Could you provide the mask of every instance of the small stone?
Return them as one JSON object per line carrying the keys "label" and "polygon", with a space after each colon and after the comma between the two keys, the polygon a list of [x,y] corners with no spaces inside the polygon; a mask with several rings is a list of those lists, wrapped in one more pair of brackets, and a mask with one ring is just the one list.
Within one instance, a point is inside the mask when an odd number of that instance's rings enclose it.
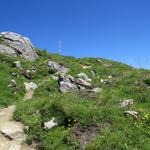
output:
{"label": "small stone", "polygon": [[81,78],[88,82],[91,82],[93,80],[89,78],[88,77],[85,73],[81,72],[82,73],[77,74],[77,77]]}
{"label": "small stone", "polygon": [[102,63],[103,63],[103,61],[99,59],[96,59],[97,62]]}
{"label": "small stone", "polygon": [[12,76],[16,77],[20,77],[18,76],[20,75],[14,72],[10,74],[12,74]]}
{"label": "small stone", "polygon": [[108,76],[109,79],[113,78],[111,77],[113,76]]}
{"label": "small stone", "polygon": [[35,73],[37,71],[36,67],[32,66],[31,65],[30,69],[32,73]]}
{"label": "small stone", "polygon": [[48,121],[49,122],[44,122],[44,128],[47,129],[51,129],[55,127],[56,125],[57,127],[57,123],[54,122],[55,118],[53,116],[52,120]]}
{"label": "small stone", "polygon": [[102,78],[100,82],[103,83],[104,82],[104,78],[103,80]]}
{"label": "small stone", "polygon": [[137,111],[129,110],[130,111],[125,111],[126,116],[127,115],[130,115],[136,119],[138,118],[139,113]]}
{"label": "small stone", "polygon": [[17,86],[17,82],[16,81],[12,79],[11,82],[12,83],[7,86],[9,87],[16,87]]}
{"label": "small stone", "polygon": [[83,69],[88,69],[92,67],[88,65],[80,65]]}

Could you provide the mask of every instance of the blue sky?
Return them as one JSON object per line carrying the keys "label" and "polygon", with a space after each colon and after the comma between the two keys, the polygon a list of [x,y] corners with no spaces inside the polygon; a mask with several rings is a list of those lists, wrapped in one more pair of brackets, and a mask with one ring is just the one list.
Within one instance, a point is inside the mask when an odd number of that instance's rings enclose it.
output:
{"label": "blue sky", "polygon": [[16,32],[29,37],[31,39],[35,46],[56,53],[58,52],[58,43],[60,39],[62,42],[62,54],[71,56],[80,57],[101,57],[119,61],[127,63],[132,65],[138,67],[150,68],[150,0],[1,0],[0,13],[0,31],[11,31]]}

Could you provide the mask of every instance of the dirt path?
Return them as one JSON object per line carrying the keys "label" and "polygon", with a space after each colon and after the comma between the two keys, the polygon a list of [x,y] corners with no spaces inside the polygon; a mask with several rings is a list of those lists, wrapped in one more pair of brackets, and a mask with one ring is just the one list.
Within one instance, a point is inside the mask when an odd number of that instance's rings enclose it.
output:
{"label": "dirt path", "polygon": [[25,139],[26,136],[24,132],[24,127],[22,123],[12,120],[12,117],[16,107],[16,106],[14,105],[10,106],[1,110],[0,111],[0,150],[36,150],[24,144],[22,146],[22,143]]}
{"label": "dirt path", "polygon": [[32,99],[34,92],[34,90],[28,90],[28,92],[27,90],[23,100],[26,100],[24,101]]}

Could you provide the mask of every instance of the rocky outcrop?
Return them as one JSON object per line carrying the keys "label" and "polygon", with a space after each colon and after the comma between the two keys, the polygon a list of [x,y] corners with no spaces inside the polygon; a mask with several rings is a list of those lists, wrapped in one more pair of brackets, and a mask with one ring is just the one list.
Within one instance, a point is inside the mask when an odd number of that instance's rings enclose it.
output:
{"label": "rocky outcrop", "polygon": [[32,61],[36,59],[37,57],[37,55],[33,46],[30,40],[26,37],[24,37],[16,33],[10,32],[1,32],[0,35],[0,52],[13,56],[20,56],[26,59],[27,60]]}
{"label": "rocky outcrop", "polygon": [[88,82],[80,78],[75,78],[70,75],[60,75],[58,80],[60,88],[60,91],[63,93],[74,91],[79,91],[88,89],[86,90],[88,90],[92,88],[92,87],[91,83]]}

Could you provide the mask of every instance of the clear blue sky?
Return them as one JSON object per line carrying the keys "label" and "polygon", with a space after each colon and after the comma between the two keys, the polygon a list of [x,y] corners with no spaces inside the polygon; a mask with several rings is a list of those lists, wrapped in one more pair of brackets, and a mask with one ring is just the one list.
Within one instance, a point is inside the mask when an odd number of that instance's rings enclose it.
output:
{"label": "clear blue sky", "polygon": [[150,68],[150,0],[1,0],[0,13],[0,31],[11,31],[19,33],[29,37],[32,41],[36,47],[49,50],[49,52],[58,52],[58,41],[61,40],[62,42],[62,55],[68,55],[78,57],[99,57],[108,58],[113,60],[117,60],[123,62],[133,65],[137,67],[141,67]]}

